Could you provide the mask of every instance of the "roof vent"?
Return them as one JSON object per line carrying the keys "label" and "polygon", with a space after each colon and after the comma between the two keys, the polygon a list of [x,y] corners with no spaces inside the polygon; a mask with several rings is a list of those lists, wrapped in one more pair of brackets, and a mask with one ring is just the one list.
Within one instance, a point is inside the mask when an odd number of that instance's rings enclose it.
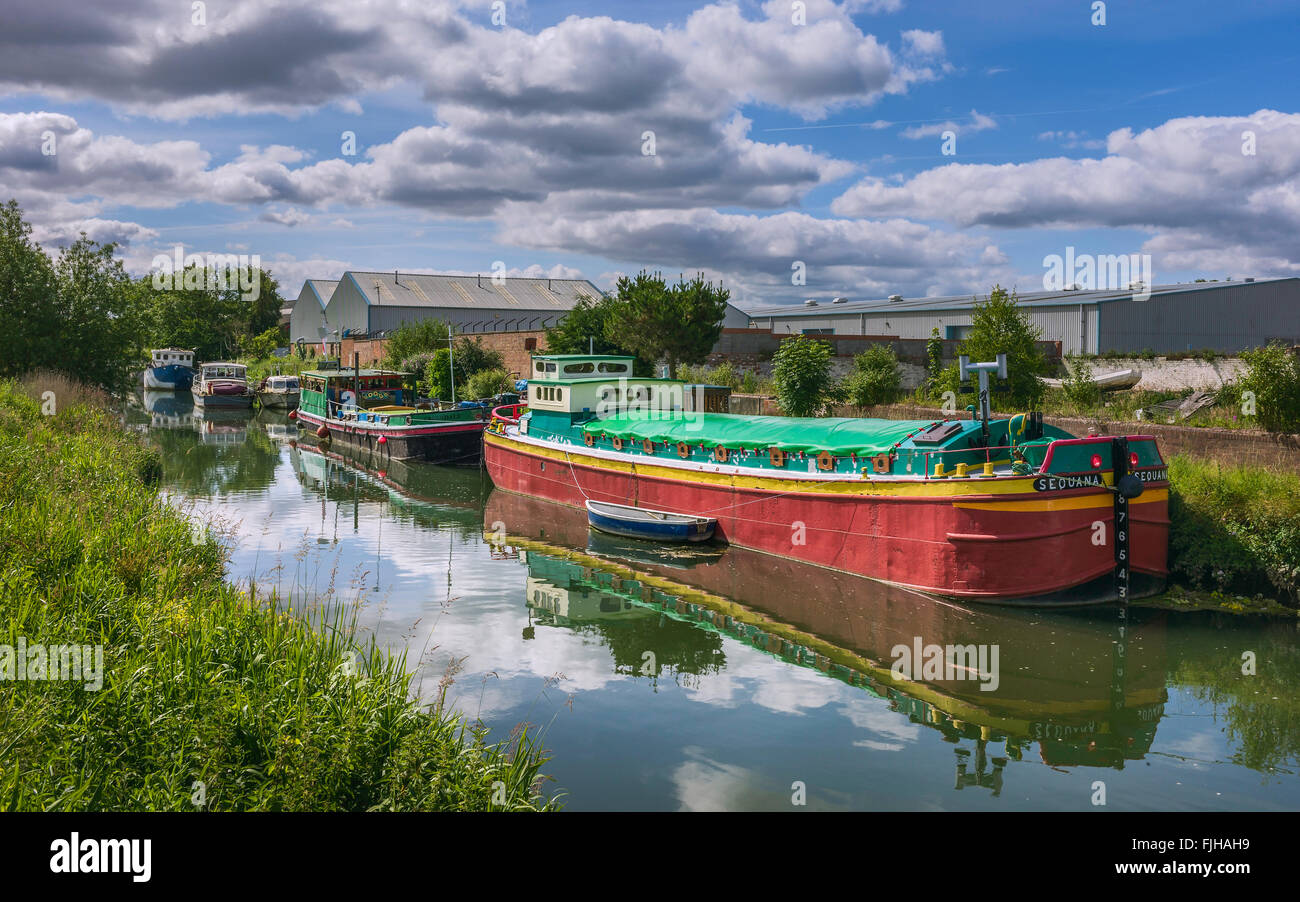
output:
{"label": "roof vent", "polygon": [[898,294],[892,294],[887,298],[891,302],[899,302],[903,300],[902,295]]}
{"label": "roof vent", "polygon": [[842,304],[846,303],[848,299],[844,297],[836,297],[832,299],[832,304]]}
{"label": "roof vent", "polygon": [[814,299],[808,299],[804,301],[804,305],[809,307],[818,305],[818,302]]}
{"label": "roof vent", "polygon": [[1141,290],[1145,288],[1145,282],[1142,280],[1134,280],[1128,285],[1129,290]]}
{"label": "roof vent", "polygon": [[1080,290],[1080,286],[1076,283],[1072,283],[1072,284],[1064,286],[1063,291],[1076,291]]}
{"label": "roof vent", "polygon": [[1246,277],[1244,280],[1245,282],[1252,283],[1255,281],[1255,277]]}

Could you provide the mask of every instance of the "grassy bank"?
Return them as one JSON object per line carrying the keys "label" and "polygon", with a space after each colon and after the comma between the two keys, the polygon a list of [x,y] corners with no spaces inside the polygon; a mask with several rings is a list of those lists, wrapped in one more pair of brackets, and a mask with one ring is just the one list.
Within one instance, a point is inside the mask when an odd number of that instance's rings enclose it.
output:
{"label": "grassy bank", "polygon": [[[339,610],[324,612],[313,626],[265,601],[252,600],[223,581],[224,553],[212,539],[194,540],[190,522],[158,498],[158,455],[120,429],[115,415],[62,393],[60,412],[50,418],[13,383],[0,384],[0,674],[8,645],[11,677],[0,681],[0,809],[126,810],[474,810],[546,808],[537,791],[545,759],[526,730],[492,746],[481,728],[435,706],[426,710],[411,701],[411,677],[403,660],[357,642],[353,623]],[[102,646],[102,688],[87,688],[85,681],[16,679],[13,650],[20,644]]]}
{"label": "grassy bank", "polygon": [[1225,595],[1264,596],[1277,598],[1293,605],[1300,601],[1300,475],[1247,467],[1228,467],[1180,455],[1170,460],[1170,517],[1172,521],[1170,543],[1170,567],[1173,580],[1192,589],[1213,591]]}

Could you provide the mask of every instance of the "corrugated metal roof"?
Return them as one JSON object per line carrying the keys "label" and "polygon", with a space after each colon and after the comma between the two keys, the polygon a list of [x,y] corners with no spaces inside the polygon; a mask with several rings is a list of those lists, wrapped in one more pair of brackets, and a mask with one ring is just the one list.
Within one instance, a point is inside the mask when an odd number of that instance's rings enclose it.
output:
{"label": "corrugated metal roof", "polygon": [[322,310],[326,307],[335,289],[339,283],[338,280],[307,279],[304,286],[311,288],[315,295]]}
{"label": "corrugated metal roof", "polygon": [[600,298],[601,292],[590,281],[573,279],[540,279],[509,277],[501,284],[494,283],[489,275],[475,276],[432,274],[402,274],[350,271],[344,275],[353,279],[369,304],[384,306],[451,308],[513,308],[550,311],[571,309],[581,297]]}
{"label": "corrugated metal roof", "polygon": [[[854,301],[832,305],[829,299],[818,299],[818,305],[794,304],[773,305],[753,308],[747,311],[751,318],[763,318],[773,316],[827,316],[851,313],[893,311],[909,311],[918,312],[968,309],[987,298],[987,293],[976,297],[970,295],[905,299],[893,302],[887,299]],[[1130,299],[1135,292],[1131,290],[1087,290],[1059,291],[1017,293],[1018,303],[1023,306],[1053,306],[1100,303]],[[1288,280],[1288,278],[1262,279],[1251,282],[1236,280],[1229,282],[1199,282],[1151,286],[1152,296],[1269,284]]]}

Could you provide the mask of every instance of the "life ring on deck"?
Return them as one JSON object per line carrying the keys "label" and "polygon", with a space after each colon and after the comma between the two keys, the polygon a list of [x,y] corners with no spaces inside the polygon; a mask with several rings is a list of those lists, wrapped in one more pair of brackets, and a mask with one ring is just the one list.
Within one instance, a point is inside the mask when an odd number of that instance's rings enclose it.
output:
{"label": "life ring on deck", "polygon": [[624,440],[618,437],[612,438],[612,443],[614,450],[618,451],[622,451],[624,448]]}
{"label": "life ring on deck", "polygon": [[827,451],[823,451],[818,454],[817,460],[818,470],[829,471],[835,469],[836,458]]}
{"label": "life ring on deck", "polygon": [[679,442],[677,446],[677,452],[680,458],[686,459],[690,457],[691,449],[689,445],[683,442]]}
{"label": "life ring on deck", "polygon": [[769,461],[772,466],[777,467],[785,467],[785,462],[786,454],[783,450],[776,448],[769,448]]}
{"label": "life ring on deck", "polygon": [[728,449],[720,445],[719,445],[714,448],[713,455],[716,461],[725,463],[728,459],[729,455]]}
{"label": "life ring on deck", "polygon": [[654,442],[648,439],[644,439],[642,445],[642,449],[645,454],[654,455],[656,446]]}
{"label": "life ring on deck", "polygon": [[595,443],[595,439],[593,435],[589,433],[584,433],[584,442],[587,447],[592,447]]}
{"label": "life ring on deck", "polygon": [[888,474],[891,469],[891,456],[887,453],[883,453],[872,456],[872,468],[874,473],[881,474]]}

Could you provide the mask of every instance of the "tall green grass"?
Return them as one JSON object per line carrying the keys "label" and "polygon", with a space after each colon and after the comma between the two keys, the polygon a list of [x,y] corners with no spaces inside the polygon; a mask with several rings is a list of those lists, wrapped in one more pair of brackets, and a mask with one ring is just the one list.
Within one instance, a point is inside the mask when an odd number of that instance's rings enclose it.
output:
{"label": "tall green grass", "polygon": [[540,794],[545,756],[526,728],[500,743],[490,744],[485,729],[435,705],[425,709],[413,701],[406,661],[357,640],[354,606],[331,605],[308,620],[288,613],[276,599],[252,599],[224,581],[225,554],[216,540],[195,536],[188,520],[158,497],[158,454],[122,431],[113,413],[80,403],[49,417],[13,382],[0,385],[0,643],[103,645],[103,687],[93,692],[78,682],[0,681],[0,810],[535,810],[555,807]]}
{"label": "tall green grass", "polygon": [[1229,467],[1181,455],[1170,460],[1171,573],[1178,580],[1198,587],[1252,594],[1275,594],[1294,603],[1300,598],[1300,475],[1251,467]]}

